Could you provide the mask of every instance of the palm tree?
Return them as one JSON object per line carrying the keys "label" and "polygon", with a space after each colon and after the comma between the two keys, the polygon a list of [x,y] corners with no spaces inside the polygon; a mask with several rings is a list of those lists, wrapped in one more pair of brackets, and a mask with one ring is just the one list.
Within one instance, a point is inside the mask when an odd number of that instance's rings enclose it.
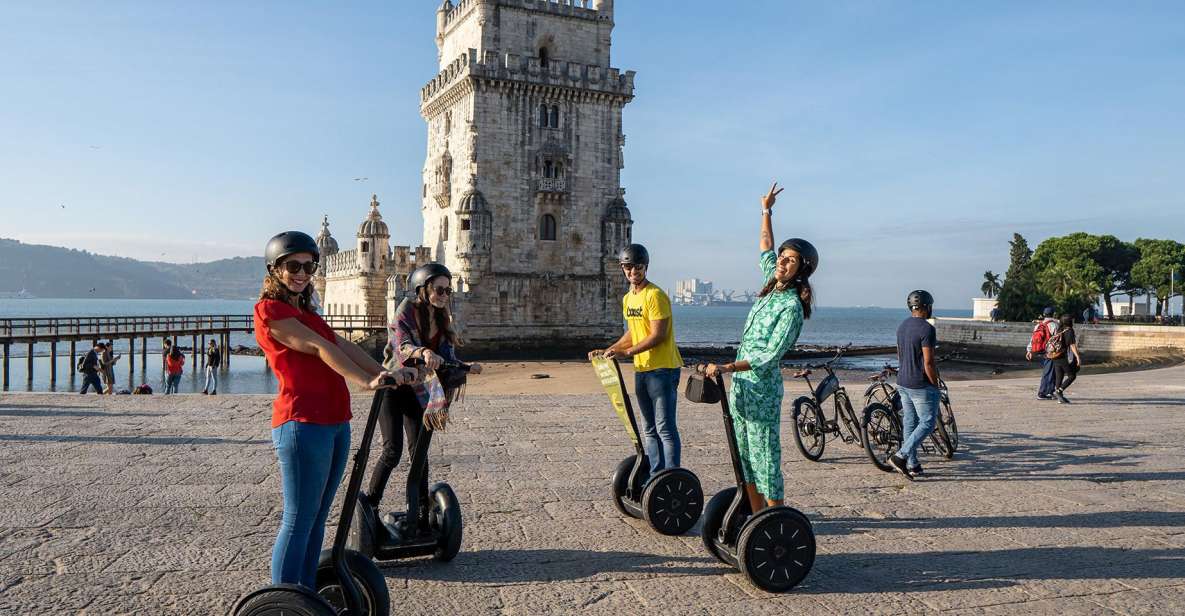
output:
{"label": "palm tree", "polygon": [[993,298],[998,294],[1002,288],[1002,285],[998,274],[995,274],[989,270],[984,273],[984,282],[981,286],[981,292],[988,298]]}

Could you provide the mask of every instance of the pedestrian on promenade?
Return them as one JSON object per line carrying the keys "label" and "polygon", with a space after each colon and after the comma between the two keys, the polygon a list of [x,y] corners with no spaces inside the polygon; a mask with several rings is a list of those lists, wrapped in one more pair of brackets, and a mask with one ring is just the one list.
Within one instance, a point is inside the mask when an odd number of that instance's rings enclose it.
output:
{"label": "pedestrian on promenade", "polygon": [[216,395],[218,382],[217,379],[217,373],[221,363],[221,351],[214,340],[210,340],[206,351],[205,384],[202,394]]}
{"label": "pedestrian on promenade", "polygon": [[[311,278],[318,268],[319,250],[312,237],[292,230],[273,237],[265,248],[267,271],[253,317],[256,340],[277,377],[278,387],[271,420],[272,438],[280,467],[283,498],[282,520],[272,555],[271,570],[272,582],[300,584],[310,589],[316,589],[316,569],[324,538],[324,526],[346,465],[350,444],[350,398],[344,376],[367,390],[379,390],[390,373],[358,346],[338,336],[311,306]],[[400,383],[415,377],[411,370],[394,375]]]}
{"label": "pedestrian on promenade", "polygon": [[83,374],[83,385],[79,394],[86,394],[89,389],[93,388],[96,394],[102,394],[104,389],[99,376],[101,369],[101,356],[105,345],[102,343],[95,343],[94,347],[84,355],[79,362],[77,367],[80,373]]}
{"label": "pedestrian on promenade", "polygon": [[[428,370],[437,370],[445,361],[457,362],[456,349],[460,344],[450,306],[452,276],[450,271],[440,263],[428,263],[416,269],[409,278],[408,286],[413,292],[413,297],[404,299],[397,308],[393,322],[388,325],[388,343],[384,351],[384,367],[391,372],[422,361]],[[430,398],[428,390],[422,381],[398,387],[386,396],[378,420],[383,442],[382,450],[374,466],[366,495],[370,505],[377,507],[380,503],[391,474],[399,462],[405,441],[410,461],[423,430],[424,414]],[[428,490],[428,471],[426,465],[418,489],[420,510],[413,513],[425,520],[431,503]],[[479,374],[483,367],[474,363],[469,372]]]}
{"label": "pedestrian on promenade", "polygon": [[784,496],[784,482],[781,469],[780,421],[784,385],[780,368],[783,355],[796,344],[804,319],[810,319],[814,294],[808,278],[818,269],[819,254],[810,242],[797,238],[787,239],[774,253],[772,211],[780,190],[775,183],[762,199],[759,264],[764,278],[764,285],[747,317],[735,362],[722,365],[708,364],[705,374],[712,379],[720,372],[735,373],[729,395],[732,419],[745,482],[745,490],[753,513],[766,507],[782,505]]}
{"label": "pedestrian on promenade", "polygon": [[162,339],[161,363],[162,373],[162,385],[167,391],[168,383],[168,370],[167,359],[171,352],[173,344],[171,339],[167,336]]}
{"label": "pedestrian on promenade", "polygon": [[626,330],[620,339],[607,348],[590,352],[589,356],[632,358],[635,372],[635,394],[640,414],[643,445],[651,474],[681,466],[681,440],[677,424],[676,403],[683,361],[676,345],[672,310],[668,296],[662,289],[647,279],[649,257],[647,249],[639,244],[630,244],[620,252],[619,263],[630,286],[622,301]]}
{"label": "pedestrian on promenade", "polygon": [[114,354],[114,340],[109,340],[104,346],[104,351],[101,356],[100,364],[104,386],[104,393],[109,395],[114,394],[114,381],[115,383],[114,368],[115,365],[122,356]]}
{"label": "pedestrian on promenade", "polygon": [[1031,361],[1035,355],[1040,355],[1042,359],[1042,374],[1037,395],[1038,399],[1053,399],[1055,386],[1052,361],[1045,354],[1046,347],[1051,336],[1055,334],[1058,327],[1058,321],[1054,316],[1054,307],[1045,307],[1041,318],[1035,324],[1029,343],[1026,348],[1026,360]]}
{"label": "pedestrian on promenade", "polygon": [[1075,381],[1083,362],[1077,343],[1073,317],[1068,314],[1061,317],[1058,332],[1052,336],[1047,348],[1047,355],[1053,364],[1055,383],[1055,390],[1054,394],[1058,402],[1064,404],[1071,403],[1064,395],[1065,390]]}
{"label": "pedestrian on promenade", "polygon": [[165,394],[173,394],[178,393],[179,385],[182,377],[185,360],[184,354],[179,345],[172,345],[170,352],[166,356],[166,369],[167,373]]}
{"label": "pedestrian on promenade", "polygon": [[933,431],[940,399],[939,378],[935,357],[936,333],[934,326],[928,321],[932,316],[933,296],[925,290],[914,290],[907,298],[907,305],[912,315],[901,323],[897,331],[897,349],[899,366],[897,380],[902,409],[903,431],[903,440],[897,452],[888,459],[889,464],[912,481],[924,473],[916,455],[917,448]]}

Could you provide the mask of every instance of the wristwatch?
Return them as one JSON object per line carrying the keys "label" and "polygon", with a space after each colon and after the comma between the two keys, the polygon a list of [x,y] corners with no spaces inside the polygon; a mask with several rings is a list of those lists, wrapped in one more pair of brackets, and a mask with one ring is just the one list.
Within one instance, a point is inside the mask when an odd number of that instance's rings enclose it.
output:
{"label": "wristwatch", "polygon": [[761,209],[763,215],[772,215],[772,208],[762,208],[762,211]]}

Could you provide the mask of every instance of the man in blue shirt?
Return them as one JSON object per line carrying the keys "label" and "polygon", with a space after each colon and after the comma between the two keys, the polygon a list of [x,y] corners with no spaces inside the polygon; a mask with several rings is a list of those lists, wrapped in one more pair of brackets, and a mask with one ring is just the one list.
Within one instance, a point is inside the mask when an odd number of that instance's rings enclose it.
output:
{"label": "man in blue shirt", "polygon": [[903,440],[897,453],[888,458],[889,464],[912,481],[923,473],[917,458],[916,451],[921,442],[930,435],[935,426],[937,409],[940,401],[939,378],[935,359],[936,335],[935,328],[926,320],[932,317],[933,297],[928,291],[916,290],[909,294],[906,302],[912,314],[897,329],[897,339],[899,369],[897,378],[903,414]]}

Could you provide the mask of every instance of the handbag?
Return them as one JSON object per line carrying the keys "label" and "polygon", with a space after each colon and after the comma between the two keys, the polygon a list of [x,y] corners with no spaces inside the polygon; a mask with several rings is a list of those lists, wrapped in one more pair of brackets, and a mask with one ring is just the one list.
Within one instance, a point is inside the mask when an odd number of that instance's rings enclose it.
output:
{"label": "handbag", "polygon": [[720,387],[713,379],[709,379],[701,374],[693,374],[689,376],[685,389],[685,397],[690,401],[696,403],[705,403],[710,404],[719,403],[722,398],[722,392]]}

